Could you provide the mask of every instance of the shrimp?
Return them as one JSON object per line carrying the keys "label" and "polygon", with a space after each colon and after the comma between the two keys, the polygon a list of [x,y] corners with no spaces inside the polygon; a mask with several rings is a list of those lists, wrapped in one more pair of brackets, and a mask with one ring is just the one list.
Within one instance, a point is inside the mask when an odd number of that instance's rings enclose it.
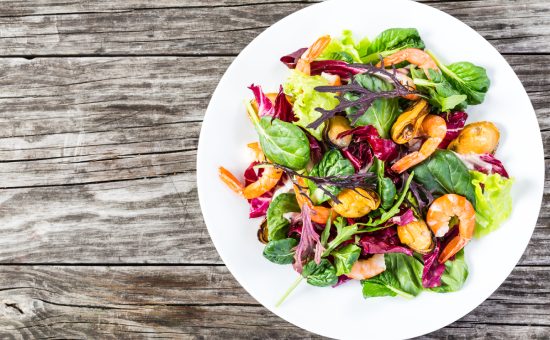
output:
{"label": "shrimp", "polygon": [[312,202],[301,193],[298,186],[305,186],[304,179],[300,178],[297,180],[298,184],[293,186],[295,193],[297,202],[300,207],[306,204],[312,211],[310,216],[312,221],[321,224],[326,224],[329,218],[333,220],[339,215],[331,209],[323,206],[314,206]]}
{"label": "shrimp", "polygon": [[259,179],[245,187],[231,172],[223,167],[219,167],[219,178],[233,191],[247,199],[252,199],[260,196],[269,191],[276,186],[282,176],[283,172],[282,170],[271,166],[267,166]]}
{"label": "shrimp", "polygon": [[436,62],[432,59],[430,55],[422,50],[414,48],[408,48],[399,51],[390,55],[386,57],[380,62],[375,66],[379,67],[383,66],[389,66],[397,64],[406,61],[419,67],[423,69],[424,73],[429,77],[429,68],[438,71],[439,69],[437,66]]}
{"label": "shrimp", "polygon": [[420,136],[424,135],[428,137],[422,145],[419,151],[415,151],[405,156],[392,165],[391,169],[397,173],[401,173],[413,166],[422,162],[435,152],[438,146],[446,135],[447,129],[445,120],[439,116],[429,114],[424,119],[421,126]]}
{"label": "shrimp", "polygon": [[349,278],[359,280],[363,280],[371,278],[385,271],[386,267],[385,263],[384,254],[374,254],[373,256],[367,259],[360,259],[356,261],[352,267],[350,273],[346,274]]}
{"label": "shrimp", "polygon": [[448,233],[450,228],[449,224],[452,218],[456,216],[458,219],[458,235],[451,239],[442,251],[438,259],[439,263],[443,263],[453,256],[465,246],[472,237],[475,226],[475,211],[471,203],[465,197],[454,194],[446,194],[436,199],[429,207],[427,214],[426,222],[437,238],[441,237]]}
{"label": "shrimp", "polygon": [[254,160],[258,162],[264,162],[266,159],[264,154],[258,142],[253,142],[248,144],[247,145],[247,146],[252,152],[254,156]]}
{"label": "shrimp", "polygon": [[242,194],[244,187],[242,183],[228,170],[225,168],[220,166],[219,169],[219,176],[220,178],[231,190],[240,195]]}
{"label": "shrimp", "polygon": [[320,56],[324,50],[328,45],[330,43],[331,39],[330,35],[326,35],[317,39],[302,55],[299,59],[296,65],[296,70],[297,70],[307,75],[311,75],[311,62],[316,58]]}

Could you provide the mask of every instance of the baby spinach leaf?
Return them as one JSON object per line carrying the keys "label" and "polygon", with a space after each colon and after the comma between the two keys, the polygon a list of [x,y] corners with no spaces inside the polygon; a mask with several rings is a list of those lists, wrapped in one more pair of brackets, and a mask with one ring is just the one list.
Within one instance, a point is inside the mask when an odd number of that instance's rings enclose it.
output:
{"label": "baby spinach leaf", "polygon": [[457,253],[454,260],[445,262],[445,266],[446,268],[441,278],[441,286],[432,288],[429,290],[442,293],[457,291],[461,289],[468,276],[468,267],[464,257],[464,249]]}
{"label": "baby spinach leaf", "polygon": [[422,184],[427,189],[433,193],[442,195],[449,193],[454,193],[465,197],[475,206],[475,194],[470,173],[464,164],[452,151],[444,150],[437,150],[430,158],[414,168],[415,176],[415,180]]}
{"label": "baby spinach leaf", "polygon": [[338,276],[349,273],[351,270],[353,265],[358,259],[361,253],[361,248],[354,244],[348,244],[340,249],[336,250],[331,253],[334,259],[336,270],[336,275]]}
{"label": "baby spinach leaf", "polygon": [[263,252],[263,256],[270,261],[277,264],[289,264],[293,263],[295,250],[293,249],[298,245],[298,241],[292,238],[285,238],[287,239],[276,240],[270,241],[265,247]]}
{"label": "baby spinach leaf", "polygon": [[411,74],[414,82],[418,90],[428,95],[428,101],[434,106],[439,108],[443,112],[447,112],[453,109],[466,107],[467,96],[453,87],[440,72],[432,69],[428,71],[430,76],[429,80],[424,71],[424,70],[411,67]]}
{"label": "baby spinach leaf", "polygon": [[304,267],[302,271],[302,276],[307,279],[307,282],[311,285],[321,287],[332,286],[338,282],[338,278],[336,274],[336,270],[334,266],[326,259],[322,259],[318,266],[313,260],[307,263]]}
{"label": "baby spinach leaf", "polygon": [[[355,125],[363,126],[372,125],[375,127],[382,138],[389,138],[389,133],[392,126],[399,114],[398,98],[380,98],[375,100],[372,104],[362,115],[357,121]],[[393,86],[387,82],[377,77],[366,74],[359,74],[355,76],[355,80],[364,88],[374,92],[389,91],[393,89]],[[356,94],[347,92],[344,96],[345,99],[350,100],[356,100],[359,98]],[[347,116],[351,116],[357,113],[357,110],[356,106],[346,109]]]}
{"label": "baby spinach leaf", "polygon": [[378,181],[378,192],[381,199],[381,207],[385,210],[391,208],[395,200],[395,196],[397,192],[395,185],[391,179],[384,176],[384,170],[385,166],[383,161],[382,161],[377,158],[375,158],[376,169],[377,173]]}
{"label": "baby spinach leaf", "polygon": [[423,289],[421,279],[422,271],[423,267],[422,262],[414,257],[399,253],[388,253],[384,255],[386,270],[380,274],[370,279],[361,281],[363,288],[363,295],[365,298],[381,296],[394,296],[398,295],[407,298],[411,298],[419,294]]}
{"label": "baby spinach leaf", "polygon": [[[337,150],[331,150],[323,155],[323,157],[319,163],[315,165],[309,175],[316,177],[341,176],[348,176],[354,174],[354,168],[350,161],[346,158]],[[311,194],[311,198],[316,205],[320,204],[330,199],[331,198],[315,185],[312,181],[308,181],[308,186]],[[325,188],[334,195],[338,195],[341,189],[335,186],[326,186]]]}
{"label": "baby spinach leaf", "polygon": [[380,56],[385,57],[405,48],[413,48],[424,49],[425,45],[421,38],[417,29],[411,28],[391,28],[393,29],[388,29],[379,34],[372,42],[367,49],[367,55],[361,58],[364,63],[370,63],[379,61]]}
{"label": "baby spinach leaf", "polygon": [[282,215],[289,212],[299,212],[300,208],[297,203],[295,195],[291,193],[282,193],[274,198],[270,204],[267,213],[268,239],[270,241],[283,239],[287,237],[289,221]]}
{"label": "baby spinach leaf", "polygon": [[273,162],[295,170],[303,169],[308,163],[310,159],[310,144],[305,132],[295,125],[269,116],[259,117],[252,106],[250,102],[246,102],[248,114],[253,123],[258,134],[261,147],[267,158]]}

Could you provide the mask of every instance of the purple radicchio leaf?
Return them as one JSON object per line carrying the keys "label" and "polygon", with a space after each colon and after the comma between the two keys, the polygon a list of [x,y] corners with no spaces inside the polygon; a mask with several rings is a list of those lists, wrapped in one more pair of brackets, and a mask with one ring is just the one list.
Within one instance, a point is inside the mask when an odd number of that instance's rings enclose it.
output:
{"label": "purple radicchio leaf", "polygon": [[399,240],[396,229],[392,227],[390,227],[367,234],[360,239],[359,244],[363,249],[363,254],[399,253],[402,253],[411,256],[413,254],[412,250],[403,246]]}
{"label": "purple radicchio leaf", "polygon": [[299,120],[295,117],[292,106],[287,99],[287,98],[283,91],[283,87],[280,85],[279,91],[275,100],[273,117],[281,120],[287,122],[291,122]]}
{"label": "purple radicchio leaf", "polygon": [[262,90],[261,86],[257,85],[251,84],[248,88],[252,91],[255,97],[258,107],[258,114],[260,117],[267,116],[274,116],[275,110],[273,103],[271,101],[265,94]]}
{"label": "purple radicchio leaf", "polygon": [[443,141],[439,144],[438,148],[446,149],[450,142],[456,138],[462,130],[469,115],[465,112],[459,111],[455,111],[442,116],[445,120],[447,128],[446,136],[444,137]]}
{"label": "purple radicchio leaf", "polygon": [[365,126],[357,127],[351,130],[345,131],[338,135],[338,139],[344,137],[348,135],[353,135],[356,141],[367,141],[372,149],[375,156],[379,159],[383,161],[390,161],[396,158],[398,154],[398,145],[390,139],[381,138],[376,128],[371,125]]}
{"label": "purple radicchio leaf", "polygon": [[365,72],[365,70],[361,68],[354,67],[344,61],[338,60],[321,60],[317,61],[313,61],[311,64],[311,75],[319,75],[323,73],[326,73],[339,76],[340,78],[345,80],[350,78],[354,75]]}
{"label": "purple radicchio leaf", "polygon": [[404,211],[404,212],[394,216],[387,221],[385,225],[394,225],[401,226],[406,225],[414,221],[416,221],[413,211],[409,208]]}
{"label": "purple radicchio leaf", "polygon": [[313,163],[313,164],[317,164],[322,158],[323,154],[323,150],[320,143],[319,143],[315,137],[306,132],[306,135],[308,138],[310,146],[310,158]]}
{"label": "purple radicchio leaf", "polygon": [[294,69],[299,59],[307,49],[308,48],[301,48],[296,51],[284,56],[280,58],[280,61],[286,65],[289,69]]}
{"label": "purple radicchio leaf", "polygon": [[351,279],[351,278],[346,275],[340,275],[338,278],[338,282],[331,287],[335,288],[353,279]]}
{"label": "purple radicchio leaf", "polygon": [[301,238],[296,248],[294,260],[295,260],[293,265],[295,270],[299,273],[301,273],[303,268],[303,263],[313,254],[316,265],[320,263],[322,254],[325,249],[321,243],[319,235],[315,230],[310,216],[311,210],[307,204],[303,204],[302,209],[302,223]]}
{"label": "purple radicchio leaf", "polygon": [[509,175],[503,165],[502,162],[490,154],[467,154],[467,155],[455,153],[456,156],[459,157],[468,168],[468,169],[478,171],[489,175],[490,174],[497,173],[505,178],[509,178]]}
{"label": "purple radicchio leaf", "polygon": [[369,142],[358,140],[352,140],[349,146],[341,150],[343,155],[351,162],[357,172],[363,169],[369,168],[373,161],[373,155],[372,150],[368,143]]}
{"label": "purple radicchio leaf", "polygon": [[431,253],[423,255],[423,259],[424,265],[422,276],[422,283],[423,287],[428,288],[432,288],[437,287],[441,285],[441,277],[445,270],[445,264],[440,264],[437,259],[438,259],[440,253],[441,243],[438,238],[435,242],[435,246]]}

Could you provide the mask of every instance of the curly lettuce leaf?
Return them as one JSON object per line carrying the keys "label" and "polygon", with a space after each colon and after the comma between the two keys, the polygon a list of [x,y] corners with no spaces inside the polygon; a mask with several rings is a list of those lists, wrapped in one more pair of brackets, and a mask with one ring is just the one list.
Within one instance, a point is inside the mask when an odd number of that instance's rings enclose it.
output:
{"label": "curly lettuce leaf", "polygon": [[317,129],[311,129],[306,127],[320,117],[322,114],[314,109],[319,107],[328,110],[334,109],[339,102],[332,93],[323,93],[315,91],[314,88],[318,86],[325,86],[329,85],[329,81],[320,76],[308,76],[298,71],[293,70],[283,86],[285,95],[293,97],[294,101],[293,107],[294,113],[298,120],[294,124],[303,127],[317,139],[321,141],[324,124],[320,125]]}
{"label": "curly lettuce leaf", "polygon": [[317,59],[320,60],[342,60],[351,63],[355,62],[360,63],[361,59],[360,55],[365,54],[371,42],[366,38],[357,43],[354,39],[352,32],[349,30],[343,30],[341,38],[332,38],[329,44]]}
{"label": "curly lettuce leaf", "polygon": [[499,228],[502,223],[509,218],[512,210],[512,203],[511,190],[514,180],[505,178],[496,173],[489,175],[476,171],[471,171],[472,181],[474,187],[476,199],[476,224],[474,236],[478,237],[482,237]]}

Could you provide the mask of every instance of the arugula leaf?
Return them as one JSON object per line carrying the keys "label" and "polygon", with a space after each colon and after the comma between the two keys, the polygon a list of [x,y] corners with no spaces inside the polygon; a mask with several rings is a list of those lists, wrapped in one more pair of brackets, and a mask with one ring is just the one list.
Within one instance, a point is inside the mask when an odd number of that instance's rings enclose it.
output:
{"label": "arugula leaf", "polygon": [[310,147],[309,141],[305,133],[296,125],[278,119],[266,116],[259,118],[249,101],[247,103],[247,112],[254,125],[259,137],[261,147],[268,160],[295,170],[303,169],[308,163],[310,159]]}
{"label": "arugula leaf", "polygon": [[386,253],[384,256],[386,266],[386,270],[380,274],[370,279],[361,281],[363,288],[363,295],[365,298],[382,296],[401,296],[407,298],[411,298],[418,295],[423,289],[421,278],[423,265],[421,261],[412,256],[408,256],[400,253]]}
{"label": "arugula leaf", "polygon": [[476,207],[476,201],[475,194],[470,173],[464,164],[452,151],[444,150],[437,150],[429,159],[414,167],[415,176],[415,180],[422,184],[428,190],[433,193],[442,195],[449,193],[453,193],[464,196]]}
{"label": "arugula leaf", "polygon": [[447,112],[453,109],[465,108],[466,104],[467,96],[456,90],[439,71],[429,69],[429,79],[423,70],[415,67],[411,67],[411,76],[418,90],[428,95],[428,101],[434,106],[438,107],[443,112]]}
{"label": "arugula leaf", "polygon": [[311,285],[321,287],[332,286],[338,282],[338,278],[336,274],[336,270],[334,266],[326,259],[322,259],[318,266],[313,260],[307,263],[304,267],[302,271],[302,276],[307,279],[307,283]]}
{"label": "arugula leaf", "polygon": [[377,173],[378,181],[378,193],[381,199],[381,208],[385,210],[389,209],[393,205],[397,191],[395,185],[391,179],[384,176],[384,170],[385,166],[384,162],[375,157],[375,164]]}
{"label": "arugula leaf", "polygon": [[[398,98],[380,98],[375,100],[372,104],[362,115],[356,122],[355,125],[363,126],[372,125],[375,127],[382,138],[389,138],[389,133],[393,124],[397,118],[399,114]],[[394,88],[391,84],[377,77],[366,74],[357,74],[354,78],[362,87],[370,91],[376,92],[389,91]],[[353,93],[349,92],[344,95],[345,100],[356,100],[360,97]],[[357,107],[354,107],[346,109],[347,116],[351,116],[357,113]]]}
{"label": "arugula leaf", "polygon": [[474,186],[476,201],[476,223],[474,236],[478,237],[482,237],[499,228],[502,223],[509,218],[512,210],[512,203],[511,190],[514,180],[505,178],[496,173],[489,175],[476,171],[471,171],[472,183]]}
{"label": "arugula leaf", "polygon": [[289,221],[282,215],[289,212],[299,212],[300,208],[293,193],[282,193],[274,198],[270,204],[267,211],[268,241],[285,239],[287,237]]}
{"label": "arugula leaf", "polygon": [[298,245],[298,241],[292,238],[288,238],[284,239],[271,241],[265,247],[263,252],[263,256],[270,261],[277,264],[289,264],[293,263],[295,250],[294,252],[294,248]]}
{"label": "arugula leaf", "polygon": [[469,273],[467,264],[464,257],[464,249],[463,249],[457,253],[454,260],[445,262],[446,269],[441,278],[441,286],[428,289],[432,291],[443,293],[448,292],[452,292],[460,290],[467,278]]}
{"label": "arugula leaf", "polygon": [[361,253],[361,248],[354,244],[348,244],[340,249],[336,250],[331,253],[334,259],[336,270],[336,275],[338,276],[349,273],[351,270],[353,265],[358,259]]}
{"label": "arugula leaf", "polygon": [[[344,176],[352,175],[355,173],[354,168],[351,162],[341,154],[338,150],[334,149],[325,153],[319,163],[315,165],[309,175],[315,177]],[[330,199],[328,195],[318,188],[316,184],[308,180],[308,186],[311,194],[310,196],[315,205],[318,205]],[[336,196],[340,193],[341,189],[335,186],[325,186],[325,189]]]}
{"label": "arugula leaf", "polygon": [[413,48],[424,49],[425,45],[421,38],[417,29],[413,28],[391,28],[393,29],[388,29],[379,34],[372,42],[367,49],[367,55],[361,55],[363,63],[368,63],[377,62],[381,56],[384,57],[388,56],[400,50],[408,48]]}

